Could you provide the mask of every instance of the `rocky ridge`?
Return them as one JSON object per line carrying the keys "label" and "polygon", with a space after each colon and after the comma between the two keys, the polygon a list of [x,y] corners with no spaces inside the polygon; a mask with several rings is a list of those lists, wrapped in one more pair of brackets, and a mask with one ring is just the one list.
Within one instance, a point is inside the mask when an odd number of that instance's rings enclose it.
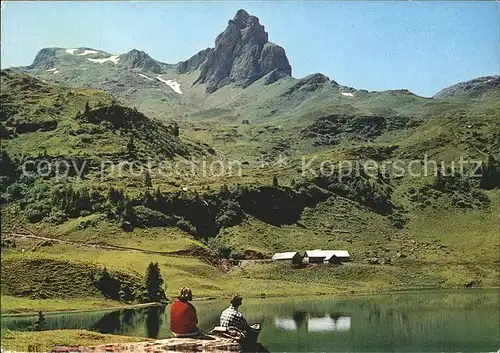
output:
{"label": "rocky ridge", "polygon": [[480,95],[490,90],[495,90],[500,88],[500,76],[496,75],[492,76],[481,77],[467,81],[458,83],[449,87],[443,89],[434,95],[433,98],[440,99],[459,96],[460,95],[471,95],[473,96]]}

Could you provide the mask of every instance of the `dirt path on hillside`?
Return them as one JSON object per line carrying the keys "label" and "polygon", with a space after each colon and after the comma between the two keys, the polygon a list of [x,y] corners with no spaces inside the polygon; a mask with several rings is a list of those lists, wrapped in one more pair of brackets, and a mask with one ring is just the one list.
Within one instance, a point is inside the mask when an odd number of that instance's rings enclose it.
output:
{"label": "dirt path on hillside", "polygon": [[101,242],[99,243],[90,243],[66,240],[35,235],[31,234],[23,233],[8,233],[8,235],[17,238],[26,238],[57,243],[89,248],[96,249],[112,250],[121,251],[129,251],[147,254],[153,254],[167,256],[176,256],[180,257],[191,256],[203,256],[202,252],[203,254],[204,252],[206,257],[206,252],[204,249],[198,248],[189,249],[170,252],[166,252],[143,249],[138,248],[113,245]]}

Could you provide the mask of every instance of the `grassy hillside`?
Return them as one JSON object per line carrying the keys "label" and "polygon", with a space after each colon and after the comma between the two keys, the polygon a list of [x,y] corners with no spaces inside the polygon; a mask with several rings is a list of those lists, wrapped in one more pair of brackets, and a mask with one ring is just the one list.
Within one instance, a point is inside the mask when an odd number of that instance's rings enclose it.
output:
{"label": "grassy hillside", "polygon": [[[169,158],[176,156],[185,156],[197,152],[195,146],[191,146],[174,135],[172,127],[148,118],[136,110],[120,105],[116,99],[104,91],[73,89],[47,84],[26,74],[4,70],[1,75],[2,85],[2,105],[1,118],[4,149],[16,156],[30,157],[41,156],[76,158],[84,156],[91,159],[102,158],[124,158],[131,154],[135,157],[143,158],[163,156]],[[134,141],[131,149],[126,147],[130,140]]]}
{"label": "grassy hillside", "polygon": [[[245,89],[226,86],[209,96],[200,95],[199,86],[182,98],[190,112],[175,115],[180,130],[126,106],[105,92],[51,85],[22,73],[2,71],[2,196],[3,255],[2,278],[10,284],[2,289],[3,302],[9,303],[11,311],[21,308],[61,308],[60,297],[92,307],[106,300],[95,279],[105,266],[134,291],[139,288],[141,277],[149,262],[158,262],[170,296],[186,285],[193,288],[196,296],[227,296],[236,288],[244,295],[279,294],[357,292],[498,285],[498,185],[494,181],[498,173],[499,123],[497,118],[500,108],[494,95],[437,100],[419,97],[407,91],[368,92],[337,85],[316,75],[299,80],[287,78],[266,86],[262,79]],[[353,263],[345,266],[324,266],[293,269],[288,265],[252,260],[270,257],[276,251],[302,251],[315,248],[339,248],[351,251]],[[22,176],[22,164],[31,157],[35,162],[71,160],[88,163],[82,178],[74,173],[60,179],[57,174]],[[113,174],[111,167],[101,168],[101,162],[137,161],[143,163],[162,160],[179,163],[175,173],[160,174],[156,163],[148,172]],[[401,176],[393,164],[373,174],[363,170],[344,176],[345,168],[336,167],[328,173],[316,174],[325,160],[334,165],[339,161],[375,163],[380,168],[397,160],[413,167]],[[482,178],[446,173],[448,167],[461,157],[485,162]],[[202,163],[240,161],[241,173],[211,173]],[[424,156],[444,164],[439,173],[424,174]],[[193,157],[200,163],[194,173],[188,162]],[[178,82],[188,82],[190,78],[178,76]],[[127,301],[138,301],[133,294]]]}
{"label": "grassy hillside", "polygon": [[144,341],[144,338],[104,334],[82,330],[56,330],[37,332],[22,332],[2,330],[2,348],[14,351],[44,351],[52,349],[54,345],[63,346],[71,346],[69,347],[79,346],[100,345],[114,343],[119,343]]}

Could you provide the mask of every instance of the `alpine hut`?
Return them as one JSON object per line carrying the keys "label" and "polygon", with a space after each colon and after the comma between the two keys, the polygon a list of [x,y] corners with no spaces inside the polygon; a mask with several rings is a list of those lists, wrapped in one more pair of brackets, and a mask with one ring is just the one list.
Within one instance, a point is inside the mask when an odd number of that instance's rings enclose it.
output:
{"label": "alpine hut", "polygon": [[310,250],[306,251],[306,256],[309,264],[316,263],[338,263],[350,261],[350,256],[347,250],[325,250],[317,249],[315,250]]}
{"label": "alpine hut", "polygon": [[349,262],[350,260],[350,255],[348,251],[346,250],[333,250],[332,253],[325,257],[325,262],[330,263],[336,263]]}
{"label": "alpine hut", "polygon": [[298,265],[302,264],[303,256],[298,252],[285,252],[281,253],[275,253],[272,258],[273,261],[287,261],[292,262],[290,263],[294,265]]}

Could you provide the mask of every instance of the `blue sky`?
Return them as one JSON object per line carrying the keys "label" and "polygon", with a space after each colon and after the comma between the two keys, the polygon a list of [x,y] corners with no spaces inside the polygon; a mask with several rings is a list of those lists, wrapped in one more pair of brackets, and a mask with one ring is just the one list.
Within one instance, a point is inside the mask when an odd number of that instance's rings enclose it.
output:
{"label": "blue sky", "polygon": [[361,89],[376,90],[405,88],[424,96],[432,95],[442,88],[472,78],[499,73],[499,2],[432,2],[365,2],[359,1],[315,2],[152,2],[2,2],[2,68],[30,64],[39,50],[44,47],[91,47],[118,54],[134,48],[144,50],[157,60],[172,63],[187,59],[201,49],[213,46],[217,34],[224,30],[228,21],[240,7],[257,16],[265,27],[271,41],[284,47],[293,69],[293,77],[302,77],[318,71],[342,84]]}

